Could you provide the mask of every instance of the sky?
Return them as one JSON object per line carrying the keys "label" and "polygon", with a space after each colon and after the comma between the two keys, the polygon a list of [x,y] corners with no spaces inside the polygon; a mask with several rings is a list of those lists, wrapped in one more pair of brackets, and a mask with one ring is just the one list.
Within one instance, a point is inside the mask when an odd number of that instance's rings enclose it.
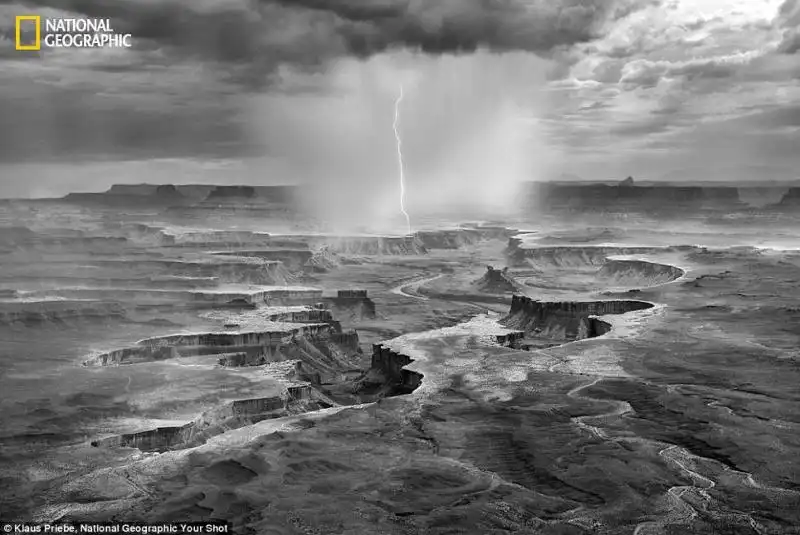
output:
{"label": "sky", "polygon": [[[620,180],[630,175],[643,180],[800,180],[800,0],[221,0],[39,0],[23,3],[0,0],[0,197],[58,196],[71,191],[100,191],[115,183],[313,183],[321,200],[333,200],[347,214],[368,199],[376,212],[393,202],[398,172],[393,124],[396,98],[404,89],[399,122],[412,204],[434,203],[442,196],[502,203],[519,180],[552,180],[567,177],[589,180]],[[133,34],[133,49],[47,50],[38,53],[14,51],[15,15],[110,18],[115,31]]]}

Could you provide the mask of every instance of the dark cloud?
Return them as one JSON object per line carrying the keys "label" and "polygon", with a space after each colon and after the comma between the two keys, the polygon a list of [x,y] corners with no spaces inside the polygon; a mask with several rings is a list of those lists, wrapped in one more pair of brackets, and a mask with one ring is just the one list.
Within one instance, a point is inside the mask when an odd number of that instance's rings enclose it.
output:
{"label": "dark cloud", "polygon": [[164,46],[175,52],[227,63],[247,62],[253,69],[269,73],[280,63],[316,65],[339,55],[367,56],[396,47],[418,49],[430,53],[469,52],[481,48],[548,53],[559,47],[588,41],[601,35],[606,23],[645,6],[632,0],[564,0],[557,2],[518,0],[324,0],[199,1],[169,0],[143,2],[139,0],[34,0],[33,5],[62,9],[89,16],[113,19],[115,30],[132,33],[141,46]]}
{"label": "dark cloud", "polygon": [[800,0],[785,0],[781,6],[775,22],[779,27],[785,28],[782,41],[779,45],[778,49],[778,53],[789,55],[796,54],[800,49]]}
{"label": "dark cloud", "polygon": [[788,30],[784,32],[782,40],[778,47],[778,53],[789,55],[792,55],[800,52],[800,30],[796,29]]}
{"label": "dark cloud", "polygon": [[776,22],[783,27],[788,28],[796,26],[800,26],[800,0],[785,0],[781,7],[780,7]]}
{"label": "dark cloud", "polygon": [[[10,0],[0,0],[0,132],[0,161],[106,155],[130,156],[231,155],[232,147],[248,149],[247,120],[235,115],[246,107],[230,95],[281,89],[284,65],[296,70],[321,71],[335,59],[350,57],[365,58],[394,49],[418,50],[431,55],[469,53],[478,50],[529,52],[558,59],[577,43],[589,42],[605,33],[608,23],[659,0],[299,0],[30,0],[23,4]],[[44,51],[24,60],[20,52],[3,55],[14,46],[8,28],[13,26],[13,13],[49,16],[82,16],[111,19],[114,31],[133,35],[134,49],[108,55],[81,51]],[[187,65],[203,69],[204,75],[182,77]],[[20,71],[26,71],[24,89],[12,82]],[[15,72],[4,68],[5,57],[15,64]]]}

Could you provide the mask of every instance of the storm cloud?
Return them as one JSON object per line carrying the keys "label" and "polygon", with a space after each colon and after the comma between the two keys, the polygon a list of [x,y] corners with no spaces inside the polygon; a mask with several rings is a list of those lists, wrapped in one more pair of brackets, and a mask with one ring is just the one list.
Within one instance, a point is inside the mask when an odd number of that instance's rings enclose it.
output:
{"label": "storm cloud", "polygon": [[[52,8],[91,17],[111,18],[115,30],[132,34],[141,48],[159,47],[174,55],[221,62],[234,68],[243,64],[257,73],[267,76],[283,63],[318,66],[331,59],[344,56],[366,57],[395,48],[406,48],[433,54],[471,52],[481,48],[497,51],[526,51],[542,54],[599,37],[610,22],[646,4],[629,0],[565,0],[558,2],[539,0],[239,0],[125,0],[114,2],[99,0],[37,0],[30,5]],[[257,77],[250,75],[246,80],[255,81]]]}

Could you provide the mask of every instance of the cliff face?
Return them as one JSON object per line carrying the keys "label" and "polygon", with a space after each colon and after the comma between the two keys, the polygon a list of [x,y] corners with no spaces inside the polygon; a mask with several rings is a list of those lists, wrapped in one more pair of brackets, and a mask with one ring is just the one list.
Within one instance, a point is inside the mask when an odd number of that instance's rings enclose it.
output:
{"label": "cliff face", "polygon": [[223,332],[169,335],[142,340],[132,347],[119,349],[92,356],[83,363],[87,366],[97,366],[129,364],[160,360],[182,356],[220,355],[220,362],[229,365],[254,365],[277,359],[282,361],[281,350],[300,340],[308,338],[323,344],[332,343],[330,335],[336,331],[328,324],[310,324],[305,326],[272,331],[232,332]]}
{"label": "cliff face", "polygon": [[70,202],[97,204],[113,206],[137,206],[182,204],[190,199],[183,195],[177,186],[169,184],[156,185],[152,184],[119,184],[113,186],[104,193],[70,193],[63,199]]}
{"label": "cliff face", "polygon": [[653,304],[641,301],[622,301],[570,302],[542,302],[523,296],[514,296],[509,313],[502,321],[505,326],[523,331],[529,335],[560,340],[573,340],[591,337],[607,332],[608,327],[592,316],[600,316],[612,314],[622,314],[633,311],[652,308]]}
{"label": "cliff face", "polygon": [[269,261],[275,261],[280,262],[293,271],[297,271],[303,268],[312,258],[314,253],[307,249],[269,249],[267,250],[251,250],[229,251],[214,253],[219,255],[258,258]]}
{"label": "cliff face", "polygon": [[603,265],[597,273],[597,277],[621,286],[633,286],[646,287],[673,281],[684,275],[684,271],[677,267],[663,264],[633,260],[612,260]]}
{"label": "cliff face", "polygon": [[217,186],[207,196],[206,200],[218,200],[235,198],[246,199],[252,199],[256,197],[256,192],[254,188],[249,186]]}
{"label": "cliff face", "polygon": [[386,381],[386,385],[391,388],[391,395],[410,393],[421,385],[423,377],[420,373],[404,369],[405,366],[415,361],[407,356],[393,351],[380,344],[374,344],[371,365],[372,369],[380,372]]}
{"label": "cliff face", "polygon": [[356,351],[360,351],[359,342],[359,337],[356,331],[350,331],[352,332],[337,333],[331,334],[331,341],[336,344],[344,348]]}
{"label": "cliff face", "polygon": [[341,263],[341,259],[334,253],[325,248],[316,252],[307,260],[303,266],[304,271],[311,273],[324,273],[339,267]]}
{"label": "cliff face", "polygon": [[546,183],[532,185],[530,193],[531,204],[541,209],[568,210],[592,210],[630,212],[649,211],[672,211],[681,212],[703,208],[717,208],[738,209],[745,208],[739,199],[738,189],[734,187],[655,185],[642,186],[631,183],[611,185],[605,184],[568,184]]}
{"label": "cliff face", "polygon": [[124,320],[126,316],[125,310],[120,304],[113,302],[89,301],[44,301],[40,302],[16,302],[0,303],[0,326],[11,325],[19,327],[38,326],[44,323],[69,324],[74,322],[89,321],[95,322]]}
{"label": "cliff face", "polygon": [[[152,259],[128,261],[129,267],[140,272],[146,272],[152,277],[161,276],[203,278],[213,278],[222,283],[248,284],[269,286],[276,285],[282,285],[292,282],[293,276],[282,263],[255,259],[224,258],[220,257],[208,262],[198,262],[171,260],[167,259],[161,260]],[[113,270],[119,270],[123,268],[120,260],[97,260],[92,265]],[[131,292],[138,290],[126,289]]]}
{"label": "cliff face", "polygon": [[304,310],[273,314],[268,316],[269,320],[275,322],[304,323],[315,323],[313,324],[325,323],[331,326],[334,331],[341,332],[341,326],[339,322],[335,320],[331,311],[326,309],[313,309],[311,310]]}
{"label": "cliff face", "polygon": [[475,229],[453,229],[451,230],[429,231],[421,231],[416,233],[416,235],[423,245],[428,249],[457,249],[461,247],[479,242],[482,238],[481,232]]}
{"label": "cliff face", "polygon": [[427,249],[422,241],[416,236],[391,237],[381,236],[358,236],[356,237],[343,237],[318,239],[314,240],[319,248],[325,248],[330,252],[338,254],[371,256],[386,255],[420,255],[427,254]]}
{"label": "cliff face", "polygon": [[487,272],[476,283],[477,288],[482,292],[493,293],[508,293],[516,291],[517,285],[513,278],[507,273],[507,269],[499,270],[495,269],[491,266],[487,266]]}
{"label": "cliff face", "polygon": [[115,436],[91,442],[94,447],[125,447],[136,448],[142,451],[159,452],[188,448],[203,444],[210,438],[230,430],[253,424],[266,419],[281,417],[287,415],[292,397],[288,395],[234,401],[204,413],[192,422],[182,426],[162,427],[151,430]]}
{"label": "cliff face", "polygon": [[368,297],[331,297],[323,300],[330,305],[331,309],[337,318],[350,321],[360,321],[364,319],[371,319],[376,317],[376,304]]}
{"label": "cliff face", "polygon": [[[215,308],[229,305],[234,307],[253,308],[258,304],[268,302],[271,298],[284,292],[275,292],[268,290],[219,292],[212,289],[177,290],[172,287],[183,285],[187,286],[209,284],[216,279],[199,278],[173,281],[169,279],[117,279],[119,285],[153,282],[153,286],[162,285],[170,289],[133,289],[121,287],[64,289],[52,290],[49,294],[78,299],[93,299],[123,302],[136,305],[159,304],[177,304],[189,308]],[[64,279],[71,282],[84,279]],[[48,308],[55,309],[55,304],[51,308],[48,302]],[[321,291],[317,294],[312,296],[321,295]]]}
{"label": "cliff face", "polygon": [[41,251],[47,253],[62,252],[66,253],[85,252],[96,254],[101,251],[116,252],[128,245],[128,239],[123,236],[95,236],[83,231],[65,231],[49,230],[45,232],[36,232],[26,227],[0,227],[0,251],[11,251],[20,249]]}
{"label": "cliff face", "polygon": [[274,289],[269,291],[266,295],[265,301],[270,305],[278,306],[285,305],[304,305],[313,304],[322,301],[322,290],[308,288],[300,289],[302,288],[288,288],[284,289]]}
{"label": "cliff face", "polygon": [[128,195],[149,196],[154,194],[159,186],[154,184],[115,184],[110,187],[106,193],[112,195]]}
{"label": "cliff face", "polygon": [[800,187],[772,186],[756,186],[714,185],[710,183],[703,185],[678,185],[674,184],[652,185],[635,184],[631,181],[617,184],[577,183],[535,183],[529,185],[527,206],[545,211],[580,210],[617,212],[682,213],[700,210],[723,210],[734,211],[773,206],[778,209],[793,208],[800,206]]}
{"label": "cliff face", "polygon": [[205,230],[197,230],[172,234],[165,232],[168,235],[172,236],[176,245],[195,246],[205,245],[210,246],[215,244],[227,247],[236,246],[240,247],[255,246],[268,246],[271,242],[271,235],[264,233],[248,231],[218,230],[207,229]]}
{"label": "cliff face", "polygon": [[632,247],[574,246],[564,247],[546,246],[524,247],[522,238],[513,237],[509,239],[505,252],[507,262],[513,266],[531,266],[537,268],[546,269],[564,267],[589,267],[593,266],[600,267],[607,263],[609,255],[631,255],[644,254],[663,251],[663,249],[652,247]]}

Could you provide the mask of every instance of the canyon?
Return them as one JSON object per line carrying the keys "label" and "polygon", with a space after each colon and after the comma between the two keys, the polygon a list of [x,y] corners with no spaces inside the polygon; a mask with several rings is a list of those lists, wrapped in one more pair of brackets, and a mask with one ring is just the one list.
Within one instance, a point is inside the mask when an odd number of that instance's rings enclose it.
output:
{"label": "canyon", "polygon": [[15,519],[41,521],[227,521],[236,533],[637,533],[793,533],[800,496],[797,381],[798,251],[792,189],[651,186],[633,180],[618,184],[536,185],[525,209],[496,221],[448,221],[434,217],[411,232],[331,234],[293,204],[302,192],[293,187],[128,185],[59,199],[5,204],[0,236],[0,388],[4,392],[0,457],[1,510]]}

